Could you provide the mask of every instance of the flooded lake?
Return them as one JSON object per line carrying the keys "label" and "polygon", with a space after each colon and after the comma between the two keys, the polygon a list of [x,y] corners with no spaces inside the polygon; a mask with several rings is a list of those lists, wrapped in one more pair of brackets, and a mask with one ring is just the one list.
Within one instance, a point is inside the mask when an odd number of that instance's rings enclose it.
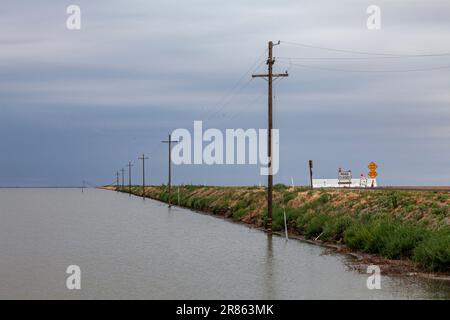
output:
{"label": "flooded lake", "polygon": [[[175,207],[169,210],[166,205],[155,201],[104,190],[86,189],[82,193],[80,189],[0,189],[0,299],[238,299],[377,299],[450,298],[449,284],[408,278],[381,277],[381,290],[369,290],[366,285],[368,274],[361,274],[348,268],[346,256],[327,253],[322,247],[274,236],[271,241],[264,232],[218,218]],[[81,290],[68,290],[66,286],[68,265],[78,265],[81,270]]]}

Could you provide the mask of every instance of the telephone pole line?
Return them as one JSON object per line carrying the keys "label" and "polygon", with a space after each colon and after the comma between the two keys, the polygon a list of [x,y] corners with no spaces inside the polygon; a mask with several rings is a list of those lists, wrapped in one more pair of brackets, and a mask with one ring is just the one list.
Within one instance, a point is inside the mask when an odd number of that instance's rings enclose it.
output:
{"label": "telephone pole line", "polygon": [[272,206],[273,198],[273,179],[272,156],[272,138],[273,116],[272,110],[273,102],[273,96],[272,92],[273,82],[273,78],[284,77],[288,76],[287,72],[280,74],[273,74],[273,67],[275,60],[273,57],[273,47],[280,44],[280,42],[274,45],[272,41],[269,41],[268,46],[268,58],[266,63],[268,66],[268,74],[258,74],[252,75],[252,78],[267,78],[268,82],[268,159],[269,163],[268,186],[267,207],[268,211],[267,228],[268,235],[272,235],[272,214],[273,210]]}
{"label": "telephone pole line", "polygon": [[124,188],[124,173],[125,169],[123,168],[121,169],[122,175],[122,191]]}
{"label": "telephone pole line", "polygon": [[313,161],[311,160],[309,160],[309,167],[310,183],[310,188],[313,189],[313,170],[312,172],[313,166]]}
{"label": "telephone pole line", "polygon": [[128,164],[129,178],[129,194],[131,197],[131,167],[133,166],[130,160]]}
{"label": "telephone pole line", "polygon": [[178,143],[179,141],[172,140],[171,138],[171,134],[169,133],[168,137],[170,138],[166,141],[162,141],[162,143],[167,143],[169,148],[168,149],[168,154],[169,152],[168,159],[169,162],[168,167],[168,191],[169,195],[168,202],[168,207],[171,208],[171,151],[172,143]]}
{"label": "telephone pole line", "polygon": [[149,159],[149,157],[145,157],[144,153],[143,155],[142,153],[142,157],[137,158],[140,160],[142,160],[142,196],[144,200],[145,198],[145,160],[148,159]]}
{"label": "telephone pole line", "polygon": [[120,176],[119,171],[117,171],[116,174],[116,178],[117,190],[115,191],[119,191],[119,174]]}

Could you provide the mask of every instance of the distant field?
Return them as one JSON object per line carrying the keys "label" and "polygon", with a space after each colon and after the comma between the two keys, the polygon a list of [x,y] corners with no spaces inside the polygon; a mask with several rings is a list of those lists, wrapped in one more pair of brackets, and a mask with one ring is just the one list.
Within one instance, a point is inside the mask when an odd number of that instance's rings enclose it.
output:
{"label": "distant field", "polygon": [[399,190],[421,190],[440,191],[446,191],[450,192],[450,186],[382,186],[377,189],[388,190],[392,189]]}
{"label": "distant field", "polygon": [[[415,191],[427,191],[446,192],[450,192],[450,186],[378,186],[380,187],[370,188],[352,188],[354,187],[348,188],[325,188],[331,190],[331,189],[340,190],[344,189],[351,190],[365,190],[369,191],[374,190],[384,190]],[[320,188],[315,188],[318,189],[322,189]]]}

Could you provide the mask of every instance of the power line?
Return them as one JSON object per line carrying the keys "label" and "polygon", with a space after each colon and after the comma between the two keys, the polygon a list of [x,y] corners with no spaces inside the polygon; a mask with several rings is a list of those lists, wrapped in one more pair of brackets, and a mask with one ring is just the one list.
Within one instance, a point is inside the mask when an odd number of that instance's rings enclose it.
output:
{"label": "power line", "polygon": [[450,56],[450,53],[438,53],[416,54],[400,54],[386,53],[372,52],[362,51],[343,49],[339,49],[328,47],[317,46],[303,43],[287,41],[281,41],[281,43],[308,48],[330,51],[343,53],[347,53],[365,55],[385,56],[396,57],[429,57],[446,56]]}
{"label": "power line", "polygon": [[[224,107],[225,107],[231,103],[232,99],[230,99],[216,112],[206,119],[207,120],[211,119],[214,116],[224,109]],[[252,83],[253,78],[250,78],[239,90],[239,91],[235,93],[238,94],[248,87],[251,81]],[[237,113],[238,115],[241,111],[239,109],[238,111],[230,114],[230,119],[234,119],[236,116]],[[285,78],[283,77],[276,77],[273,79],[274,87],[276,81],[281,79],[281,80]],[[259,101],[260,96],[259,96],[248,105],[246,106],[252,106],[258,99]],[[265,61],[262,61],[254,70],[258,69]],[[249,72],[245,73],[248,74]]]}
{"label": "power line", "polygon": [[225,107],[229,105],[235,96],[243,91],[250,83],[254,79],[250,78],[247,82],[242,85],[238,91],[227,101],[222,104],[215,112],[206,117],[205,116],[205,120],[209,120],[221,112]]}
{"label": "power line", "polygon": [[429,56],[388,56],[358,57],[285,57],[281,56],[283,57],[276,57],[276,59],[287,60],[318,60],[322,61],[335,60],[339,61],[341,60],[345,61],[350,60],[350,61],[357,60],[365,61],[366,60],[376,60],[397,59],[412,58],[416,58],[431,57]]}
{"label": "power line", "polygon": [[[263,97],[268,93],[262,92],[261,92],[253,99],[247,104],[245,105],[246,111],[245,109],[246,112],[250,111],[253,106],[257,104],[256,103],[260,101],[262,97]],[[273,79],[273,86],[274,92],[279,83],[280,82],[286,79],[286,77],[278,77]],[[236,119],[236,117],[242,114],[242,110],[237,110],[236,112],[229,114],[231,115],[227,118],[232,121]],[[275,94],[274,96],[274,108],[275,106]],[[289,73],[289,69],[288,68],[287,73]]]}
{"label": "power line", "polygon": [[[434,71],[439,70],[450,69],[450,66],[445,66],[425,68],[409,69],[387,70],[362,70],[352,69],[334,68],[308,65],[295,63],[290,63],[290,65],[299,67],[304,68],[312,69],[316,69],[328,71],[346,72],[359,73],[402,73],[413,72]],[[287,63],[285,62],[280,62],[283,63]]]}
{"label": "power line", "polygon": [[[252,79],[250,81],[246,81],[242,86],[241,84],[242,80],[244,80],[249,74],[257,69],[266,61],[261,59],[266,55],[267,49],[264,50],[264,51],[256,60],[246,72],[242,75],[229,92],[220,99],[218,101],[214,107],[209,111],[206,114],[203,118],[208,120],[217,114],[226,106],[230,103],[235,96],[241,92],[244,88],[248,86]],[[203,111],[204,109],[207,107],[203,107]]]}
{"label": "power line", "polygon": [[[256,98],[250,101],[245,107],[247,112],[249,107],[253,107],[262,97],[266,96],[267,93],[263,92],[261,92]],[[237,116],[242,114],[242,110],[237,110],[237,111],[231,114],[230,115],[229,119],[232,120],[234,120]]]}

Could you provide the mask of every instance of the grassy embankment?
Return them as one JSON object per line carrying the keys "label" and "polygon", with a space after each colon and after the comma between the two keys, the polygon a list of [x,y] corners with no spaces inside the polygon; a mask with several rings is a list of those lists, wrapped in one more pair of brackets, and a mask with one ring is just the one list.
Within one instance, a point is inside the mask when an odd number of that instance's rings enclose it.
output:
{"label": "grassy embankment", "polygon": [[[273,226],[274,230],[283,230],[284,226],[283,212],[286,211],[289,232],[320,241],[343,244],[350,249],[379,255],[389,259],[411,259],[431,271],[450,272],[450,193],[429,191],[335,190],[310,190],[300,187],[293,189],[280,184],[274,187],[274,201]],[[178,187],[179,189],[181,206],[222,216],[260,227],[264,227],[267,217],[267,212],[265,208],[265,190],[257,187],[214,187],[185,185],[173,188],[172,203],[178,204]],[[151,198],[166,202],[168,201],[168,190],[166,186],[146,187],[146,195]],[[131,189],[134,194],[142,195],[142,188],[136,186]],[[127,187],[123,192],[128,192]]]}

